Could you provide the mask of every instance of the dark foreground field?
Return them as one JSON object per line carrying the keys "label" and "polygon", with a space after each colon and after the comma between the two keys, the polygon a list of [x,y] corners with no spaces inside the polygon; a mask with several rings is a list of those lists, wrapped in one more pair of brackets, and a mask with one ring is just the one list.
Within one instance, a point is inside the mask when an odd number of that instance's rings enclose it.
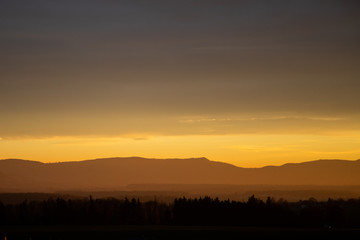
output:
{"label": "dark foreground field", "polygon": [[274,228],[255,228],[211,226],[120,226],[9,226],[5,227],[0,227],[0,239],[3,240],[6,234],[7,240],[25,240],[50,239],[54,240],[71,239],[134,239],[142,240],[149,239],[360,239],[360,229],[321,229],[317,228],[313,229],[309,228],[294,229]]}

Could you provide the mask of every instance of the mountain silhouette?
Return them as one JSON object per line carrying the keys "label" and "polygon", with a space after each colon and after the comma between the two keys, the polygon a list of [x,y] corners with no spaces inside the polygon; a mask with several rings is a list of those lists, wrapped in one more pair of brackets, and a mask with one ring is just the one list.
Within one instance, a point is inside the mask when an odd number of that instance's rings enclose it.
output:
{"label": "mountain silhouette", "polygon": [[300,163],[290,163],[279,166],[270,166],[259,168],[243,168],[221,162],[211,161],[205,158],[177,159],[151,159],[136,157],[128,158],[109,158],[89,160],[74,162],[45,163],[34,161],[15,159],[0,160],[0,191],[45,191],[118,189],[130,184],[221,184],[244,185],[253,185],[258,184],[267,185],[360,185],[360,160],[355,161],[341,160],[322,160]]}

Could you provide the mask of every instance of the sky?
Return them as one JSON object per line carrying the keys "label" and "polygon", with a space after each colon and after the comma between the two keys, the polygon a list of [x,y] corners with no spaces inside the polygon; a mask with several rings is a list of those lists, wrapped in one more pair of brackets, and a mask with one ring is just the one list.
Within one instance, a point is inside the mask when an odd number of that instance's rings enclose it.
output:
{"label": "sky", "polygon": [[0,8],[0,159],[19,158],[47,162],[70,161],[96,158],[137,156],[159,158],[180,158],[203,157],[245,167],[256,167],[322,159],[360,159],[360,2],[356,0],[306,0],[242,1],[222,0],[112,1],[78,0],[74,1],[36,0],[1,0]]}

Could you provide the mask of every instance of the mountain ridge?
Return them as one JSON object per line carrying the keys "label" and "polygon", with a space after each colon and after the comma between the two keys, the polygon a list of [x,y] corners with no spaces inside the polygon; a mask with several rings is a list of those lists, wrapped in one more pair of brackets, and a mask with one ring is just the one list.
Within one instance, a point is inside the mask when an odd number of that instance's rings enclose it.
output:
{"label": "mountain ridge", "polygon": [[250,185],[254,184],[275,185],[360,185],[360,160],[336,160],[324,159],[299,163],[289,163],[278,166],[267,166],[259,168],[245,168],[222,162],[212,161],[206,158],[192,158],[182,159],[178,158],[164,159],[133,157],[126,158],[105,158],[68,162],[43,163],[38,161],[15,159],[0,160],[0,191],[54,191],[76,189],[117,189],[130,184],[227,184]]}
{"label": "mountain ridge", "polygon": [[287,163],[279,165],[268,165],[260,167],[244,167],[238,166],[233,164],[220,161],[209,160],[209,159],[205,157],[191,158],[148,158],[142,157],[132,156],[130,157],[118,157],[98,158],[90,159],[75,161],[45,162],[37,161],[38,160],[20,159],[16,158],[0,159],[0,162],[5,161],[11,161],[29,163],[52,164],[74,163],[78,163],[98,161],[112,161],[117,160],[115,161],[128,160],[145,160],[168,161],[203,161],[208,162],[225,164],[233,166],[238,168],[249,169],[258,169],[272,167],[281,167],[291,165],[296,165],[316,163],[323,162],[343,162],[341,163],[350,162],[360,162],[360,159],[353,160],[337,159],[323,159],[313,160],[301,162],[291,163]]}

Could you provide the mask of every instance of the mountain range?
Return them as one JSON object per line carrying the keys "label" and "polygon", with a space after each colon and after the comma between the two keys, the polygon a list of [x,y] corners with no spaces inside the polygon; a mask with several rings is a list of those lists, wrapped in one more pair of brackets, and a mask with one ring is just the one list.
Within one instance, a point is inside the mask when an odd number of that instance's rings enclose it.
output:
{"label": "mountain range", "polygon": [[0,191],[33,191],[42,192],[72,190],[115,190],[120,189],[127,185],[140,184],[220,184],[243,185],[325,185],[329,186],[352,185],[360,185],[360,160],[353,161],[345,160],[321,160],[299,163],[290,163],[279,166],[269,166],[258,168],[244,168],[221,162],[211,161],[205,158],[175,159],[151,159],[135,157],[127,158],[109,158],[89,160],[74,162],[42,163],[43,162],[14,159],[0,160]]}

